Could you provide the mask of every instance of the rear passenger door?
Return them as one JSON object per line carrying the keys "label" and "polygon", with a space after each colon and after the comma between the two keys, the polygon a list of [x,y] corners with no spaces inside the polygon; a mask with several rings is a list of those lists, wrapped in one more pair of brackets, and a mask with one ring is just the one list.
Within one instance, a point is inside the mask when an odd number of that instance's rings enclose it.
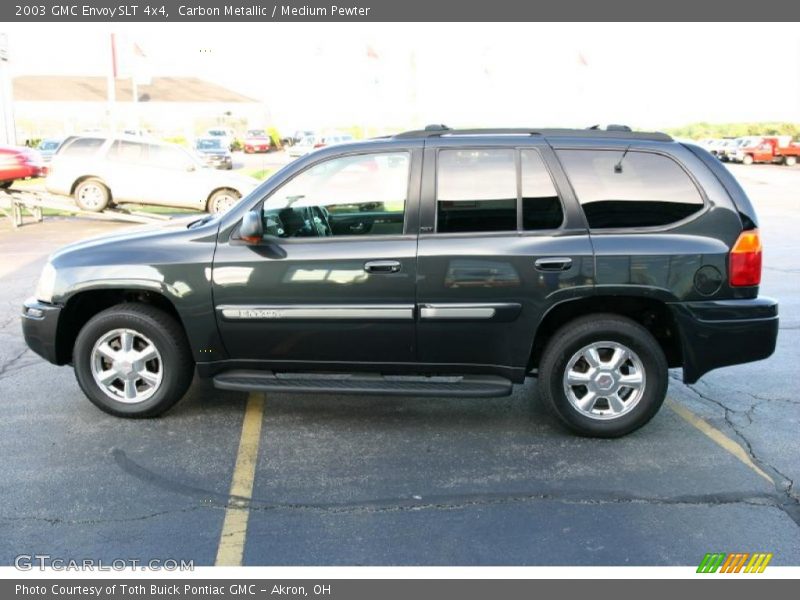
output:
{"label": "rear passenger door", "polygon": [[591,292],[594,281],[592,248],[585,224],[561,170],[547,144],[526,137],[514,145],[501,136],[493,143],[465,147],[463,139],[455,138],[430,139],[426,144],[417,271],[418,357],[422,363],[443,365],[443,370],[460,370],[466,365],[497,366],[509,376],[521,376],[527,368],[536,327],[548,308],[558,301]]}

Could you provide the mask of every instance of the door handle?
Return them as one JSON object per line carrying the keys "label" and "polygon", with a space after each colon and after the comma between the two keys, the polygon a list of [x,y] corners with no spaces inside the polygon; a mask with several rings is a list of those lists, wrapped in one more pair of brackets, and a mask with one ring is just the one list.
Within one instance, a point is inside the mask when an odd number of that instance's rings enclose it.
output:
{"label": "door handle", "polygon": [[557,271],[564,271],[569,269],[572,265],[572,259],[567,257],[547,257],[543,258],[540,258],[535,261],[534,265],[537,270],[550,272]]}
{"label": "door handle", "polygon": [[401,271],[401,262],[394,260],[375,260],[373,261],[369,261],[364,264],[364,270],[369,273],[393,273]]}

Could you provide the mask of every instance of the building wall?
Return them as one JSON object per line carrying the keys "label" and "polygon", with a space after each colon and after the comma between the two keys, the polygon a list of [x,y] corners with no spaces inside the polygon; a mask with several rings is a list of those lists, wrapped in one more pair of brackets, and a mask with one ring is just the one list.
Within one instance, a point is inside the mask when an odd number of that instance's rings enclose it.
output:
{"label": "building wall", "polygon": [[265,105],[256,103],[139,102],[115,102],[112,108],[107,102],[63,102],[17,101],[14,105],[14,114],[18,141],[23,144],[26,139],[63,136],[94,129],[101,130],[145,129],[160,137],[194,137],[207,128],[216,125],[231,127],[238,133],[249,127],[267,128],[271,123],[271,114]]}

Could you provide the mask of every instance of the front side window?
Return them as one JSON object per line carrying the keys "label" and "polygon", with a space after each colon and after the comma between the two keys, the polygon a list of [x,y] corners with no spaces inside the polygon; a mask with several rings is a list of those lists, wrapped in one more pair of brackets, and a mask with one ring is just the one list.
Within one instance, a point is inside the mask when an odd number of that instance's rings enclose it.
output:
{"label": "front side window", "polygon": [[665,226],[679,221],[701,210],[704,204],[703,199],[697,187],[684,170],[671,158],[659,154],[638,151],[584,150],[559,150],[557,154],[564,167],[586,216],[590,229]]}
{"label": "front side window", "polygon": [[176,170],[188,170],[197,165],[188,153],[181,148],[173,146],[150,144],[149,151],[148,161],[151,166],[167,169]]}
{"label": "front side window", "polygon": [[438,154],[437,181],[437,232],[444,233],[497,231],[513,231],[517,229],[516,205],[517,195],[515,149],[460,149],[456,150],[441,150]]}
{"label": "front side window", "polygon": [[265,234],[283,238],[340,236],[345,235],[402,235],[409,180],[410,156],[408,152],[394,152],[347,156],[324,161],[301,173],[273,193],[265,202],[263,208]]}

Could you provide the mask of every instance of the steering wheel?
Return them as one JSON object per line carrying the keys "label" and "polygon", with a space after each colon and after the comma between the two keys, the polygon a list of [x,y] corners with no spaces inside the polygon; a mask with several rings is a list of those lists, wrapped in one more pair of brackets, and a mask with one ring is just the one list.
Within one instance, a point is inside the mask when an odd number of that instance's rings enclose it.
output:
{"label": "steering wheel", "polygon": [[319,219],[319,221],[322,226],[320,229],[322,237],[326,237],[333,236],[332,225],[331,227],[329,216],[329,211],[325,207],[319,206],[315,206],[314,209],[316,215]]}

